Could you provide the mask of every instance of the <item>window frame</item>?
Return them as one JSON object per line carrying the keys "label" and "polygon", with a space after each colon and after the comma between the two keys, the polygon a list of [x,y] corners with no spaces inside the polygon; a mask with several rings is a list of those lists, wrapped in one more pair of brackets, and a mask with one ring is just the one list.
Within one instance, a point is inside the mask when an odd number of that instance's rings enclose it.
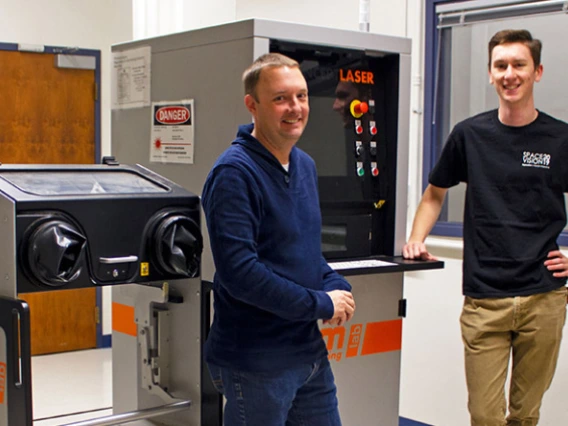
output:
{"label": "window frame", "polygon": [[[438,21],[436,11],[437,6],[447,3],[465,3],[477,0],[426,0],[425,13],[424,75],[423,157],[422,178],[422,190],[424,191],[428,184],[428,177],[435,164],[440,153],[437,151],[435,142],[439,131],[438,126],[434,119],[434,100],[439,106],[444,98],[440,95],[440,89],[437,85],[436,76],[438,61]],[[463,222],[451,222],[439,219],[429,234],[434,236],[463,238]],[[561,246],[568,246],[568,230],[563,230],[558,238],[557,243]],[[441,217],[445,216],[445,205]],[[434,92],[438,91],[438,95]]]}

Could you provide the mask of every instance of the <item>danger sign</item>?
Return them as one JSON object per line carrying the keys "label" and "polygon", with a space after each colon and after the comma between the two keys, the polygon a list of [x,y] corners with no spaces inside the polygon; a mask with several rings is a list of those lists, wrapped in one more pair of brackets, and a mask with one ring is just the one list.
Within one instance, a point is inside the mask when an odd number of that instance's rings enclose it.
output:
{"label": "danger sign", "polygon": [[192,99],[173,102],[156,102],[152,104],[152,126],[150,144],[150,161],[161,163],[182,163],[193,164],[194,144],[194,101]]}

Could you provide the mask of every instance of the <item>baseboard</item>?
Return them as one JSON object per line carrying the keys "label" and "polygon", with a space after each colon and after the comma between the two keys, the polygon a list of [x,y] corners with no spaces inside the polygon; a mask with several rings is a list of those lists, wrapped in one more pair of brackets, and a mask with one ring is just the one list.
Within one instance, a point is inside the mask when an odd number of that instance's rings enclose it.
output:
{"label": "baseboard", "polygon": [[112,347],[112,334],[108,334],[106,335],[102,335],[102,343],[101,348],[108,348]]}
{"label": "baseboard", "polygon": [[432,426],[434,425],[430,425],[416,421],[402,417],[400,417],[399,420],[399,426]]}

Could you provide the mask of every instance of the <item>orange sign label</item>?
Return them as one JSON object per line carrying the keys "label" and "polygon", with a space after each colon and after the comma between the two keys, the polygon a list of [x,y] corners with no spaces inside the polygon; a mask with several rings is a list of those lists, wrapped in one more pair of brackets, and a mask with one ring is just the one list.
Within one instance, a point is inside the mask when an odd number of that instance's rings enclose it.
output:
{"label": "orange sign label", "polygon": [[390,321],[372,322],[364,324],[354,324],[350,326],[348,335],[346,328],[342,326],[338,327],[327,327],[320,329],[329,353],[328,358],[338,362],[345,358],[370,355],[386,352],[400,350],[402,337],[402,319],[398,319]]}
{"label": "orange sign label", "polygon": [[373,73],[369,71],[355,70],[347,70],[339,69],[339,77],[340,81],[345,81],[360,84],[374,84],[374,77]]}
{"label": "orange sign label", "polygon": [[5,363],[0,362],[0,404],[4,404],[5,402],[5,390],[6,372],[7,368]]}

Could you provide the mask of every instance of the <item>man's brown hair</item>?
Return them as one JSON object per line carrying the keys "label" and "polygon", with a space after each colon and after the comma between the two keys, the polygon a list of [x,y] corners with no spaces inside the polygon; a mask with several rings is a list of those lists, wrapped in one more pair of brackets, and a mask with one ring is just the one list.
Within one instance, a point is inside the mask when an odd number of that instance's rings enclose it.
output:
{"label": "man's brown hair", "polygon": [[508,29],[497,32],[490,40],[488,46],[488,52],[489,58],[488,67],[491,68],[491,64],[492,52],[495,47],[499,45],[513,43],[523,43],[529,48],[534,64],[535,69],[540,65],[542,45],[541,41],[533,38],[530,32],[526,30],[518,30]]}
{"label": "man's brown hair", "polygon": [[244,83],[245,94],[251,95],[258,103],[258,99],[256,93],[256,89],[262,70],[268,67],[280,67],[299,68],[299,63],[296,61],[284,55],[277,53],[270,53],[259,56],[244,72],[242,79]]}

